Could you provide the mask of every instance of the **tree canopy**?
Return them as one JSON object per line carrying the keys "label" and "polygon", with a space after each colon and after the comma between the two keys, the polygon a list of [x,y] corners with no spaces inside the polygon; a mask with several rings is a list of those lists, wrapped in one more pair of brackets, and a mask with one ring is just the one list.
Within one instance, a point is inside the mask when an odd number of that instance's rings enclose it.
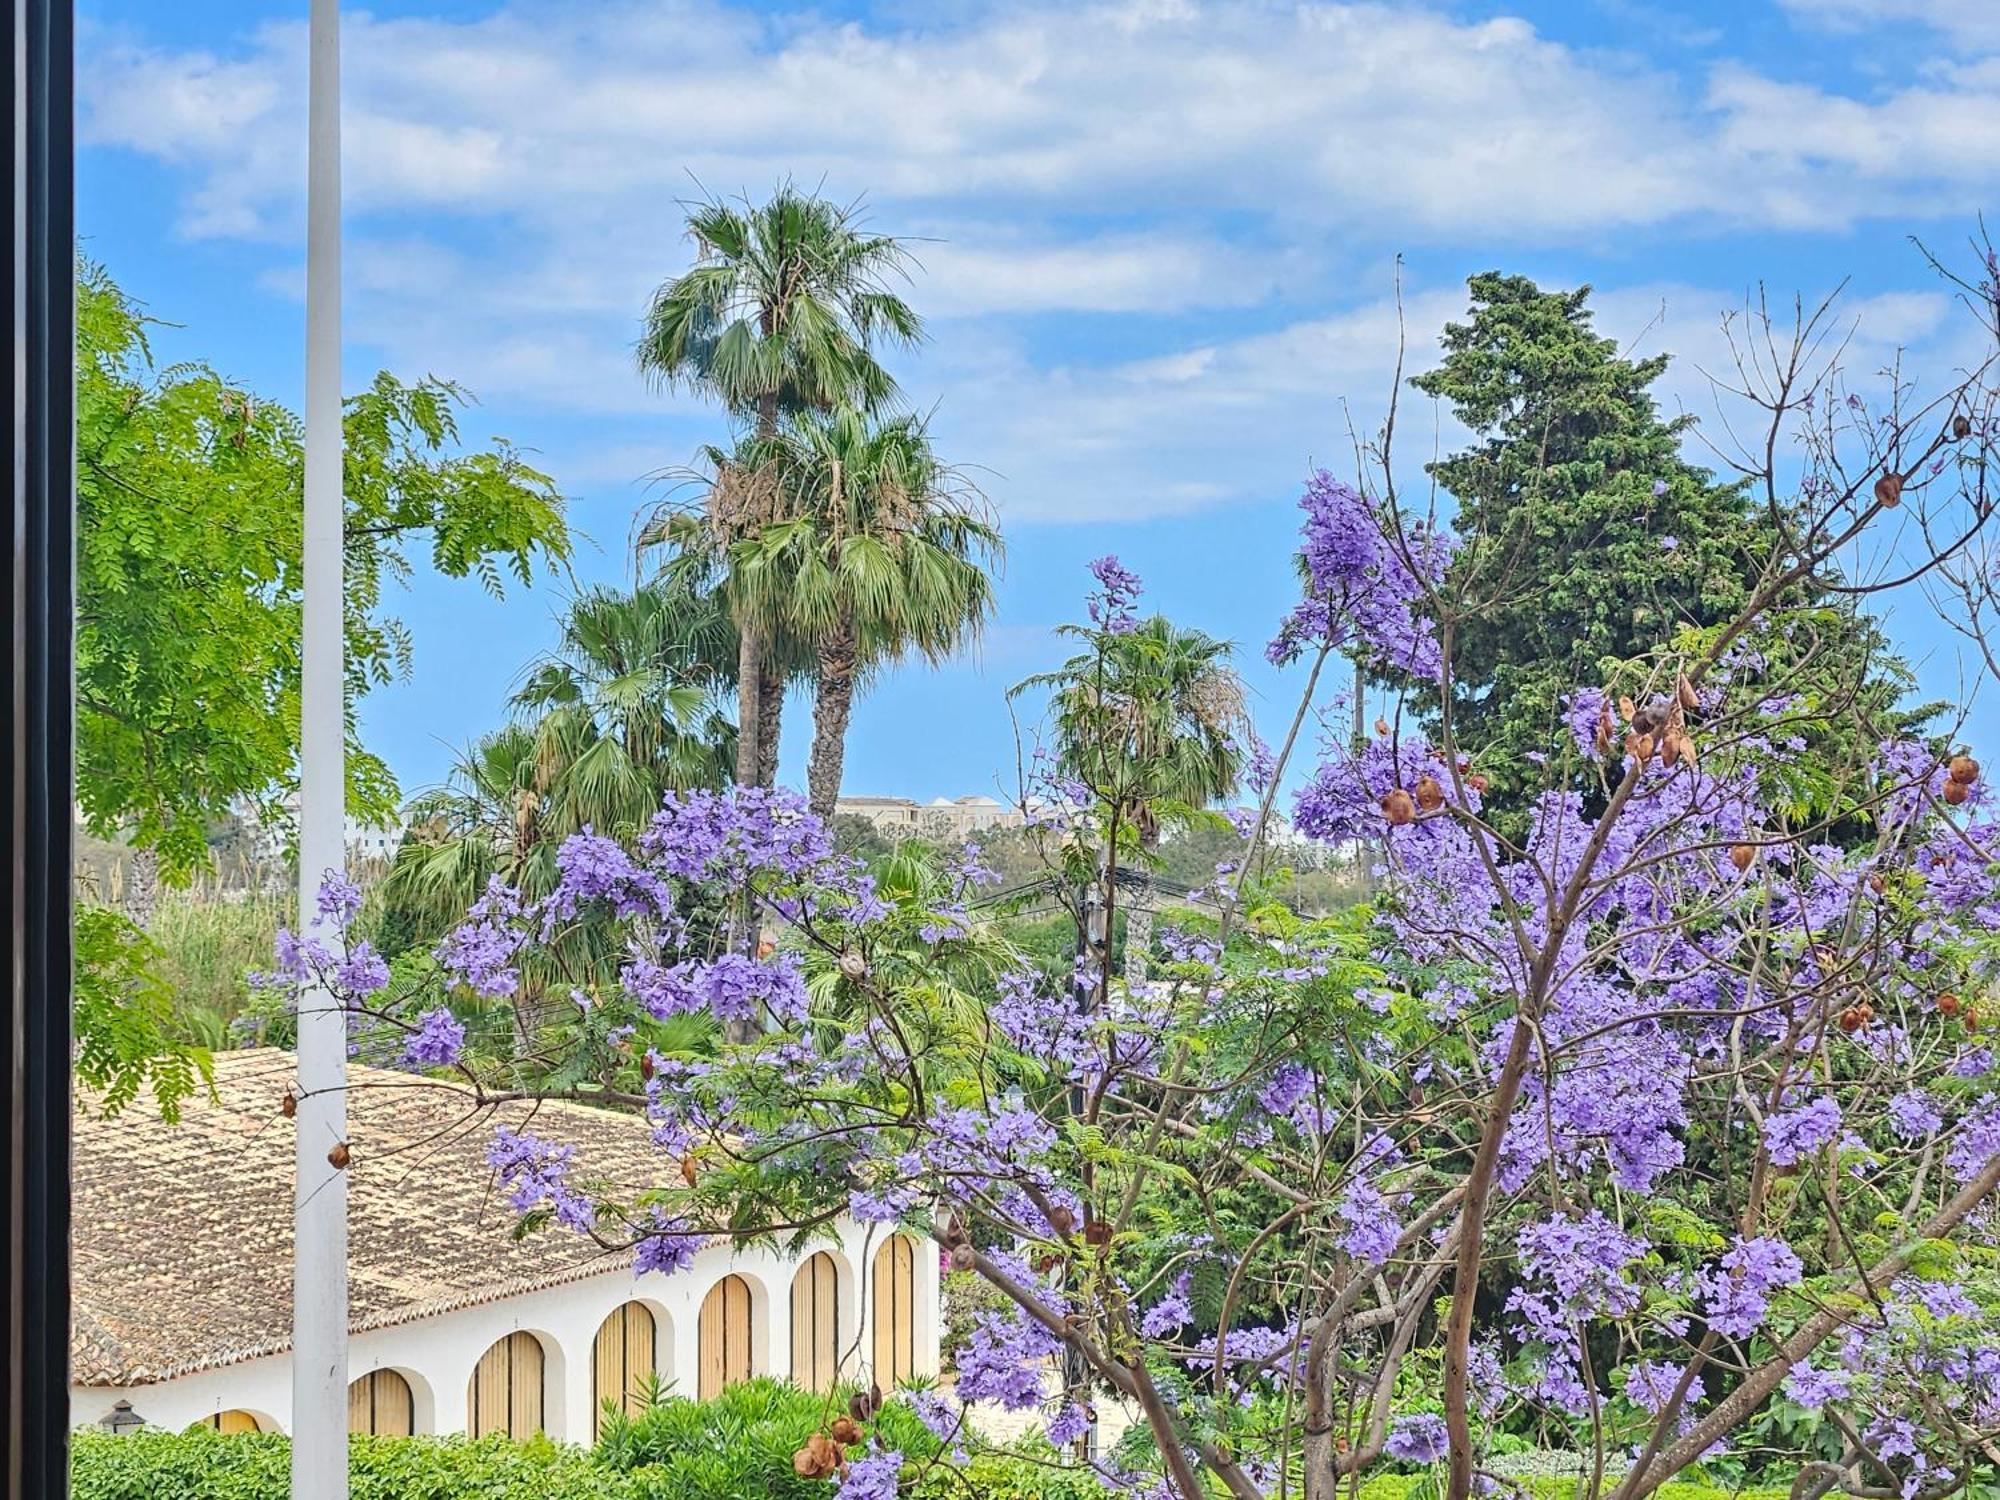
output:
{"label": "tree canopy", "polygon": [[[197,362],[157,366],[148,338],[156,322],[100,268],[86,264],[79,273],[77,319],[77,745],[79,801],[90,829],[157,850],[168,874],[187,874],[205,859],[207,827],[246,799],[273,811],[296,778],[302,572],[302,426],[295,415]],[[491,593],[565,567],[571,549],[562,496],[505,441],[470,453],[458,445],[465,392],[436,378],[407,383],[385,372],[345,403],[346,587],[349,807],[360,815],[388,815],[397,795],[389,770],[353,733],[355,700],[409,667],[413,642],[386,605],[385,588],[423,565],[449,578],[472,578]]]}

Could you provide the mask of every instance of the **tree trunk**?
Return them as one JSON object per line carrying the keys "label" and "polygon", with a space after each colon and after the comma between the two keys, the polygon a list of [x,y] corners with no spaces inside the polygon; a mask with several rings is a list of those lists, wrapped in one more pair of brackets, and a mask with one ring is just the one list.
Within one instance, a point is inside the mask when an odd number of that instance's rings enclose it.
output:
{"label": "tree trunk", "polygon": [[760,633],[748,620],[738,619],[739,645],[738,675],[739,719],[735,778],[740,785],[758,785],[759,755],[761,746],[762,668],[762,643]]}
{"label": "tree trunk", "polygon": [[814,737],[807,778],[811,810],[825,820],[834,815],[844,770],[844,739],[849,724],[857,667],[857,648],[852,621],[844,618],[818,649],[819,670],[814,709]]}
{"label": "tree trunk", "polygon": [[159,887],[157,850],[151,847],[133,848],[126,866],[126,877],[123,903],[126,914],[135,925],[142,929],[149,929],[157,906]]}
{"label": "tree trunk", "polygon": [[775,785],[777,777],[782,715],[786,685],[782,673],[767,669],[760,684],[758,739],[757,784],[767,788]]}

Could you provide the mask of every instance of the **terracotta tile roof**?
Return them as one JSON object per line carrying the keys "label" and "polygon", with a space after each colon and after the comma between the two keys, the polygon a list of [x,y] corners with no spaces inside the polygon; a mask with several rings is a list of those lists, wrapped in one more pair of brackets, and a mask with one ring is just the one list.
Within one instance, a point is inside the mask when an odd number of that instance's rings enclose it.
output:
{"label": "terracotta tile roof", "polygon": [[[164,1125],[141,1099],[110,1120],[97,1118],[87,1099],[79,1099],[74,1147],[72,1381],[89,1386],[140,1385],[282,1351],[290,1346],[295,1131],[280,1107],[294,1068],[290,1053],[264,1048],[215,1054],[216,1102],[191,1101],[177,1126]],[[496,1125],[504,1124],[577,1146],[578,1175],[638,1188],[670,1171],[641,1120],[575,1105],[515,1103],[473,1113],[462,1093],[405,1073],[354,1065],[349,1086],[350,1328],[359,1333],[596,1275],[630,1265],[630,1253],[608,1255],[579,1234],[550,1229],[517,1242],[510,1237],[515,1215],[496,1187],[485,1157]]]}

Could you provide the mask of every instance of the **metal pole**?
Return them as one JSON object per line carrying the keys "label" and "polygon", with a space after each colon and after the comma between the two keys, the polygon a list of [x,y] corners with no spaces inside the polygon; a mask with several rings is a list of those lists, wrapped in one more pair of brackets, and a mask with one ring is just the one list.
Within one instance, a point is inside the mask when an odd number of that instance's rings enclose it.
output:
{"label": "metal pole", "polygon": [[[340,161],[338,0],[310,0],[302,716],[299,833],[300,921],[302,929],[314,920],[318,889],[329,872],[344,873],[343,484],[340,373]],[[324,989],[310,989],[301,997],[297,1049],[300,1100],[296,1117],[292,1500],[344,1500],[347,1495],[347,1198],[345,1177],[328,1156],[345,1139],[346,1027],[344,1015]]]}

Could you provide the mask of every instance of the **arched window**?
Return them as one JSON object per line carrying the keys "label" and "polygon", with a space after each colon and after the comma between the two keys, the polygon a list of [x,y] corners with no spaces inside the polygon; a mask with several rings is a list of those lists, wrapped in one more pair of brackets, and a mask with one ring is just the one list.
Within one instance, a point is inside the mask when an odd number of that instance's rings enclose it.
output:
{"label": "arched window", "polygon": [[253,1413],[240,1409],[228,1409],[203,1419],[200,1424],[226,1435],[258,1432],[263,1430],[259,1420]]}
{"label": "arched window", "polygon": [[348,1389],[348,1426],[350,1432],[389,1436],[409,1436],[414,1434],[414,1395],[408,1382],[397,1370],[379,1369],[354,1380]]}
{"label": "arched window", "polygon": [[792,1284],[790,1329],[791,1351],[791,1379],[803,1389],[822,1392],[836,1383],[839,1362],[838,1271],[832,1255],[818,1251],[797,1271]]}
{"label": "arched window", "polygon": [[596,1434],[603,1431],[606,1404],[611,1402],[630,1416],[641,1410],[645,1380],[657,1372],[656,1342],[657,1333],[654,1315],[644,1304],[632,1300],[615,1309],[600,1325],[593,1342],[593,1380],[592,1405]]}
{"label": "arched window", "polygon": [[741,1276],[727,1275],[708,1292],[700,1310],[697,1335],[699,1373],[698,1394],[703,1400],[714,1396],[727,1386],[749,1378],[753,1372],[751,1340],[752,1332],[752,1303],[749,1285]]}
{"label": "arched window", "polygon": [[886,1391],[915,1373],[915,1246],[907,1236],[892,1235],[875,1254],[873,1281],[873,1379]]}
{"label": "arched window", "polygon": [[544,1355],[540,1342],[530,1333],[517,1331],[498,1341],[481,1357],[469,1382],[467,1401],[467,1432],[474,1438],[499,1433],[518,1440],[543,1430],[544,1392]]}

